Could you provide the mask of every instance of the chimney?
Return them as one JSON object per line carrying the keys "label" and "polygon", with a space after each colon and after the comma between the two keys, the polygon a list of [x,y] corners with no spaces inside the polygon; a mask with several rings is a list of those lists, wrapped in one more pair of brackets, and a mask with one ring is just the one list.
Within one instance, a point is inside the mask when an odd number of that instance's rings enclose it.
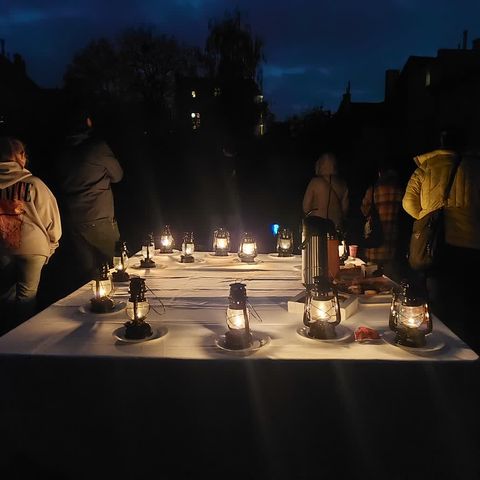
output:
{"label": "chimney", "polygon": [[463,45],[462,47],[465,51],[467,48],[467,42],[468,34],[468,30],[464,30],[463,35]]}
{"label": "chimney", "polygon": [[344,112],[349,110],[350,109],[351,99],[351,85],[350,81],[348,81],[347,86],[345,92],[342,97],[338,110],[338,112]]}
{"label": "chimney", "polygon": [[343,96],[344,99],[350,103],[351,99],[351,84],[350,79],[347,84],[345,92]]}
{"label": "chimney", "polygon": [[14,55],[13,63],[18,73],[25,77],[26,74],[26,65],[24,60],[20,54],[16,53]]}
{"label": "chimney", "polygon": [[5,39],[0,39],[0,55],[3,57],[5,57]]}

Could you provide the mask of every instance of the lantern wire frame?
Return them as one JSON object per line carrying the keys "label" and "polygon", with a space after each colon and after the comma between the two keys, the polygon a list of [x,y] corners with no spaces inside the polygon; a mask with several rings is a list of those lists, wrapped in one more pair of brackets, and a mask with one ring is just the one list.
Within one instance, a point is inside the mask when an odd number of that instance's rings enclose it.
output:
{"label": "lantern wire frame", "polygon": [[[251,316],[256,319],[261,323],[263,323],[263,321],[260,315],[256,310],[252,304],[250,303],[248,295],[247,296],[246,301],[246,305],[251,313]],[[245,281],[242,279],[238,279],[231,283],[244,283],[245,285]]]}
{"label": "lantern wire frame", "polygon": [[[161,306],[161,311],[159,311],[152,305],[150,305],[150,308],[159,315],[162,315],[166,313],[166,309],[164,304],[161,299],[157,296],[149,286],[145,283],[146,290],[149,291],[154,299],[158,300]],[[113,288],[112,289],[112,294],[115,288],[112,281]],[[110,273],[115,269],[109,269]]]}
{"label": "lantern wire frame", "polygon": [[158,300],[161,306],[162,311],[158,311],[153,305],[150,305],[150,308],[154,311],[159,315],[162,315],[166,313],[165,305],[164,304],[160,298],[155,294],[147,284],[145,284],[146,290],[147,290],[152,294],[154,299]]}

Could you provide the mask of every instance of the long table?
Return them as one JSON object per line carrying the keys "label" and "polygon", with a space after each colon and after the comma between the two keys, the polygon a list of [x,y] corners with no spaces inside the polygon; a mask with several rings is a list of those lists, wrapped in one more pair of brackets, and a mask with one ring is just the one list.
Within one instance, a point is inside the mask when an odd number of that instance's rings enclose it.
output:
{"label": "long table", "polygon": [[[322,342],[301,336],[302,315],[288,312],[287,302],[302,290],[299,256],[283,260],[274,255],[260,254],[253,265],[240,262],[234,255],[223,260],[201,251],[192,265],[179,263],[179,254],[155,256],[157,269],[141,269],[138,255],[130,259],[129,273],[145,277],[151,310],[147,318],[159,337],[140,343],[128,343],[115,336],[127,319],[121,307],[128,297],[128,284],[116,284],[114,295],[119,310],[107,315],[92,314],[88,308],[91,290],[87,284],[0,338],[0,359],[2,423],[8,443],[4,450],[10,472],[18,468],[58,473],[64,478],[88,478],[92,473],[127,478],[191,478],[206,470],[213,476],[252,478],[321,478],[319,474],[358,473],[394,478],[397,473],[408,471],[425,475],[450,473],[459,479],[478,474],[478,421],[475,415],[478,402],[478,356],[437,318],[428,344],[433,347],[420,352],[398,347],[385,340],[373,345],[354,342],[352,333],[359,326],[370,326],[389,339],[388,304],[360,304],[356,313],[340,323],[342,341]],[[269,340],[260,348],[240,354],[219,349],[218,340],[226,331],[225,313],[231,282],[246,283],[248,300],[261,319],[252,319],[251,328],[256,336]],[[426,452],[446,453],[435,465],[424,463]]]}

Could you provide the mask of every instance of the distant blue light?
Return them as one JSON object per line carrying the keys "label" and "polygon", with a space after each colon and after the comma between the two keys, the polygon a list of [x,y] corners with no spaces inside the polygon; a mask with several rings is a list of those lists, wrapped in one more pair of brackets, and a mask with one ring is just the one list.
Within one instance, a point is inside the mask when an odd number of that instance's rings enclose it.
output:
{"label": "distant blue light", "polygon": [[280,226],[279,224],[272,224],[271,227],[272,232],[275,237],[278,233]]}

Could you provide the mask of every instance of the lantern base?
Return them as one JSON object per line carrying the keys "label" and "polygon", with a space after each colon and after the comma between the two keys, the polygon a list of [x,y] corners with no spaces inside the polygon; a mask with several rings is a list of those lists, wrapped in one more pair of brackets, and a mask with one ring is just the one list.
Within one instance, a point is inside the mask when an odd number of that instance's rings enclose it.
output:
{"label": "lantern base", "polygon": [[194,257],[190,255],[181,255],[180,259],[180,263],[194,263]]}
{"label": "lantern base", "polygon": [[128,321],[124,324],[125,326],[125,338],[130,339],[143,339],[149,337],[153,334],[150,324],[142,320],[136,321]]}
{"label": "lantern base", "polygon": [[333,339],[337,338],[337,333],[335,329],[335,325],[329,322],[317,322],[312,324],[308,325],[308,335],[313,338],[322,339]]}
{"label": "lantern base", "polygon": [[248,263],[255,263],[255,257],[253,256],[240,256],[240,260],[243,262]]}
{"label": "lantern base", "polygon": [[282,251],[278,251],[278,257],[291,257],[294,255],[291,253]]}
{"label": "lantern base", "polygon": [[129,281],[130,277],[128,273],[124,270],[120,270],[122,271],[116,271],[112,273],[112,278],[113,282],[125,282]]}
{"label": "lantern base", "polygon": [[252,346],[253,338],[251,334],[244,331],[229,330],[225,334],[225,344],[227,348],[233,350],[237,350],[246,349]]}
{"label": "lantern base", "polygon": [[156,266],[155,262],[151,259],[144,259],[140,261],[140,266],[144,268],[155,268]]}
{"label": "lantern base", "polygon": [[160,248],[159,251],[160,254],[171,254],[173,253],[173,249],[169,248],[171,249],[164,249]]}
{"label": "lantern base", "polygon": [[108,297],[104,297],[100,298],[94,298],[90,299],[90,308],[92,312],[97,313],[107,313],[111,312],[114,308],[114,304],[113,300]]}
{"label": "lantern base", "polygon": [[228,251],[222,250],[215,250],[214,255],[217,256],[228,256]]}
{"label": "lantern base", "polygon": [[396,332],[395,342],[396,344],[414,348],[424,347],[426,344],[426,340],[425,333],[417,329],[407,329],[405,330],[401,330]]}

